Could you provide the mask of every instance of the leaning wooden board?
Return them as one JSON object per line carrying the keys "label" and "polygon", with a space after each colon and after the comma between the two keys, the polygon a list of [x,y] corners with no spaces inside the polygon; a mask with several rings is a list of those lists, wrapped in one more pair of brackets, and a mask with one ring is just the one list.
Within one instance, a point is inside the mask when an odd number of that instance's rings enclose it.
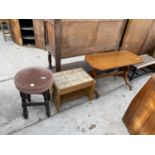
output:
{"label": "leaning wooden board", "polygon": [[130,20],[129,20],[125,34],[122,42],[121,49],[124,50],[128,50],[133,51],[133,52],[138,54],[147,53],[153,52],[153,51],[155,47],[155,43],[154,45],[155,39],[155,20],[151,19],[150,20],[142,19],[144,20],[136,19],[132,19]]}
{"label": "leaning wooden board", "polygon": [[10,19],[9,21],[10,27],[14,42],[20,45],[24,45],[23,44],[22,36],[20,28],[19,21],[18,19]]}
{"label": "leaning wooden board", "polygon": [[61,58],[83,55],[90,53],[98,52],[103,51],[107,51],[114,50],[118,48],[118,45],[122,36],[122,30],[124,25],[125,20],[103,20],[99,19],[101,20],[61,20],[62,27],[61,42]]}
{"label": "leaning wooden board", "polygon": [[35,45],[38,49],[39,48],[45,49],[45,40],[44,25],[44,21],[40,19],[33,19],[33,25],[35,37]]}

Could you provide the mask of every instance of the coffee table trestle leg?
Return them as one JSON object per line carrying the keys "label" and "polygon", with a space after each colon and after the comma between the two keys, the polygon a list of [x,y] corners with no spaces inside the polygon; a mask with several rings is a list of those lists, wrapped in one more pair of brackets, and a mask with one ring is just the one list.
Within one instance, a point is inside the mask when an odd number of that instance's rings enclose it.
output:
{"label": "coffee table trestle leg", "polygon": [[132,88],[130,84],[128,82],[128,75],[129,67],[127,67],[124,69],[124,73],[123,77],[126,84],[129,88],[131,91],[132,89]]}

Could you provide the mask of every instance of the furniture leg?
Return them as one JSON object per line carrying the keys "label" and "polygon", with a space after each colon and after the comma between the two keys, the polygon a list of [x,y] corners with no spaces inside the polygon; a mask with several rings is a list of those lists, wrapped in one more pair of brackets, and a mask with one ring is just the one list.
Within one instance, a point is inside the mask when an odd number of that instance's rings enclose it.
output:
{"label": "furniture leg", "polygon": [[60,102],[60,95],[56,92],[55,91],[54,97],[54,101],[56,108],[57,112],[60,112],[60,105],[61,107]]}
{"label": "furniture leg", "polygon": [[89,90],[90,95],[90,99],[91,101],[94,97],[95,84],[95,81],[92,86],[91,86]]}
{"label": "furniture leg", "polygon": [[93,100],[94,96],[94,85],[88,88],[86,88],[86,89],[85,92],[86,90],[86,95],[90,101]]}
{"label": "furniture leg", "polygon": [[134,77],[135,73],[136,75],[136,70],[137,69],[133,68],[131,77],[129,77],[129,80],[132,81]]}
{"label": "furniture leg", "polygon": [[48,57],[49,69],[52,69],[52,57],[50,52],[48,52]]}
{"label": "furniture leg", "polygon": [[23,113],[23,117],[26,119],[28,119],[28,114],[27,107],[26,103],[27,105],[26,98],[26,94],[20,92],[20,95],[22,99],[22,103]]}
{"label": "furniture leg", "polygon": [[50,113],[49,102],[49,90],[43,93],[45,103],[46,113],[47,117],[50,117]]}
{"label": "furniture leg", "polygon": [[56,58],[56,72],[62,71],[61,70],[61,62],[60,58]]}
{"label": "furniture leg", "polygon": [[[97,71],[93,70],[88,73],[95,79],[97,76],[96,72]],[[98,98],[99,98],[100,95],[99,94],[95,89],[94,92],[96,100]]]}
{"label": "furniture leg", "polygon": [[27,98],[28,102],[31,102],[31,95],[27,95]]}
{"label": "furniture leg", "polygon": [[129,67],[124,67],[124,72],[123,77],[126,84],[129,88],[131,91],[132,89],[132,88],[130,84],[128,82],[128,73]]}
{"label": "furniture leg", "polygon": [[96,72],[97,71],[93,70],[88,73],[94,78],[96,78],[97,74],[96,76]]}

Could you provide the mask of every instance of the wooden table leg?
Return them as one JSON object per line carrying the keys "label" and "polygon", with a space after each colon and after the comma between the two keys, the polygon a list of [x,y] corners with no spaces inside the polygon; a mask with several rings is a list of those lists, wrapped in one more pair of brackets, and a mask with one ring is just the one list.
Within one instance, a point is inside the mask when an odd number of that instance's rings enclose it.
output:
{"label": "wooden table leg", "polygon": [[61,105],[60,100],[60,96],[58,92],[57,93],[55,89],[54,93],[53,97],[54,95],[54,103],[56,107],[57,112],[60,112],[60,105],[61,107],[60,103]]}
{"label": "wooden table leg", "polygon": [[96,78],[96,72],[97,71],[93,70],[88,73],[94,78]]}
{"label": "wooden table leg", "polygon": [[[95,79],[97,76],[96,72],[97,71],[93,70],[88,73]],[[99,98],[100,95],[99,94],[97,91],[98,90],[94,90],[95,97],[96,99]]]}
{"label": "wooden table leg", "polygon": [[91,87],[86,88],[85,92],[86,90],[86,94],[88,98],[90,101],[93,100],[94,96],[95,82],[94,82]]}
{"label": "wooden table leg", "polygon": [[129,67],[124,67],[123,70],[124,71],[123,75],[122,75],[126,84],[129,88],[131,91],[132,89],[132,88],[130,84],[128,82],[128,75]]}

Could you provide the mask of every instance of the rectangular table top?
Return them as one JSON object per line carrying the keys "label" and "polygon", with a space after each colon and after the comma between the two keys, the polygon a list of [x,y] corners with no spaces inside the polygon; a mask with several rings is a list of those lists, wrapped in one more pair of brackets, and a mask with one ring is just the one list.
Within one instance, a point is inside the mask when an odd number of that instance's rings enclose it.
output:
{"label": "rectangular table top", "polygon": [[135,64],[141,63],[143,62],[143,58],[142,58],[135,54],[129,51],[123,50],[121,51],[114,51],[110,52],[100,53],[89,54],[85,56],[85,61],[93,68],[101,71],[111,69],[123,67],[128,66]]}

